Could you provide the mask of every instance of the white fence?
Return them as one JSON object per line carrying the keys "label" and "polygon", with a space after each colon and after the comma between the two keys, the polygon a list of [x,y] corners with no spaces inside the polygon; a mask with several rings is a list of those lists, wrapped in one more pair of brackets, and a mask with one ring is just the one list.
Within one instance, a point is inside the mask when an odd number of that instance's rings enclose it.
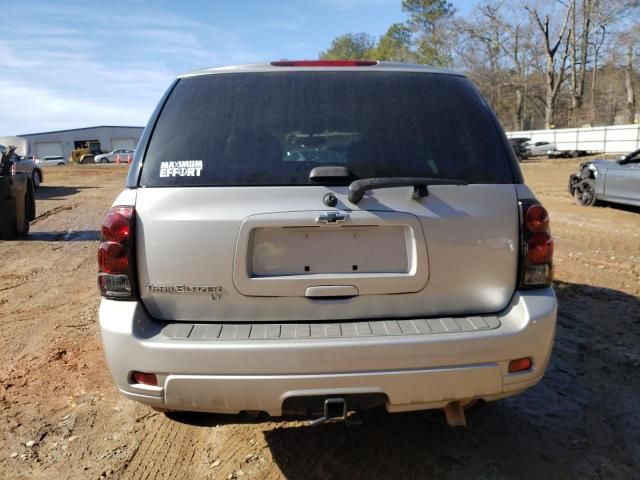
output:
{"label": "white fence", "polygon": [[523,137],[530,138],[532,142],[545,141],[555,143],[558,150],[579,150],[594,151],[600,153],[626,153],[640,149],[640,124],[564,129],[537,130],[529,131],[507,132],[507,137]]}

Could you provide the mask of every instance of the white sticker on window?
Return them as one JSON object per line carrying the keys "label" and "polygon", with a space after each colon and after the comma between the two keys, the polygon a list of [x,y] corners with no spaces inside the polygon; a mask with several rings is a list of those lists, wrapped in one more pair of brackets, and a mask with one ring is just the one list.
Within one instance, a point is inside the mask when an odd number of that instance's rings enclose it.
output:
{"label": "white sticker on window", "polygon": [[186,160],[184,161],[161,162],[160,169],[160,177],[200,177],[203,166],[202,160]]}

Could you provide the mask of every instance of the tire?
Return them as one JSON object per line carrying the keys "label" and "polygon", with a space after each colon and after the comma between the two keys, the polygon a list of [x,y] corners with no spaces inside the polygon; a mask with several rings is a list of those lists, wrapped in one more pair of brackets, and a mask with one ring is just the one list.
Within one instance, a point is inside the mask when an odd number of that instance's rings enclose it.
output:
{"label": "tire", "polygon": [[62,166],[66,165],[62,162],[57,163],[58,166]]}
{"label": "tire", "polygon": [[38,170],[34,170],[32,173],[32,182],[35,189],[39,189],[41,182],[42,179],[41,174]]}
{"label": "tire", "polygon": [[595,191],[595,180],[590,178],[581,180],[576,187],[574,191],[574,198],[577,204],[581,206],[591,206],[595,205],[597,201]]}
{"label": "tire", "polygon": [[571,153],[571,157],[573,158],[577,158],[580,157],[580,152],[578,151],[572,151]]}
{"label": "tire", "polygon": [[101,158],[100,161],[100,163],[106,164],[104,163],[109,163],[107,158]]}

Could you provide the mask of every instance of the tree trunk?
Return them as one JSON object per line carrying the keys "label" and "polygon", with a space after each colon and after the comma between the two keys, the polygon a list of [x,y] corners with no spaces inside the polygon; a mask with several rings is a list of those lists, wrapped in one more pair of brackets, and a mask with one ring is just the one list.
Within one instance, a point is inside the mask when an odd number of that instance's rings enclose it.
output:
{"label": "tree trunk", "polygon": [[524,110],[523,93],[521,87],[517,86],[515,90],[516,98],[514,112],[514,125],[515,129],[520,131],[523,130],[523,108]]}
{"label": "tree trunk", "polygon": [[635,91],[633,81],[633,50],[630,46],[627,53],[627,63],[625,67],[625,82],[627,93],[627,123],[634,123],[635,121],[636,110]]}
{"label": "tree trunk", "polygon": [[[571,35],[571,31],[567,32],[568,21],[573,8],[573,2],[567,6],[563,25],[559,34],[556,40],[553,43],[550,38],[549,15],[546,16],[544,22],[540,18],[536,10],[526,7],[537,24],[540,30],[542,37],[546,59],[546,72],[545,70],[546,84],[545,117],[545,129],[555,127],[556,102],[560,87],[564,79],[564,71],[567,59],[569,55],[569,50]],[[560,61],[556,70],[555,58],[562,43],[564,43],[564,47],[561,53]]]}
{"label": "tree trunk", "polygon": [[549,74],[547,74],[548,79],[547,82],[546,103],[545,106],[545,129],[555,128],[554,120],[555,116],[555,96],[553,92],[553,80],[549,80]]}
{"label": "tree trunk", "polygon": [[591,87],[590,110],[590,120],[591,126],[595,126],[597,122],[596,101],[596,95],[597,73],[597,62],[594,62],[593,71],[592,69]]}

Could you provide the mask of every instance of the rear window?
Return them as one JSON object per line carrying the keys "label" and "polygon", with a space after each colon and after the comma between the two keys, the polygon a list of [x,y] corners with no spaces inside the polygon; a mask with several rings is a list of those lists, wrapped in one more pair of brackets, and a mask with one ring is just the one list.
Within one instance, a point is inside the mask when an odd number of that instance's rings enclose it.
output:
{"label": "rear window", "polygon": [[140,182],[142,186],[180,186],[309,185],[318,183],[308,179],[313,167],[334,165],[345,166],[357,178],[407,176],[419,176],[460,179],[475,183],[511,183],[513,178],[508,157],[498,130],[481,98],[466,78],[451,75],[397,72],[353,72],[302,72],[216,74],[181,79],[170,95],[158,119],[149,142]]}

